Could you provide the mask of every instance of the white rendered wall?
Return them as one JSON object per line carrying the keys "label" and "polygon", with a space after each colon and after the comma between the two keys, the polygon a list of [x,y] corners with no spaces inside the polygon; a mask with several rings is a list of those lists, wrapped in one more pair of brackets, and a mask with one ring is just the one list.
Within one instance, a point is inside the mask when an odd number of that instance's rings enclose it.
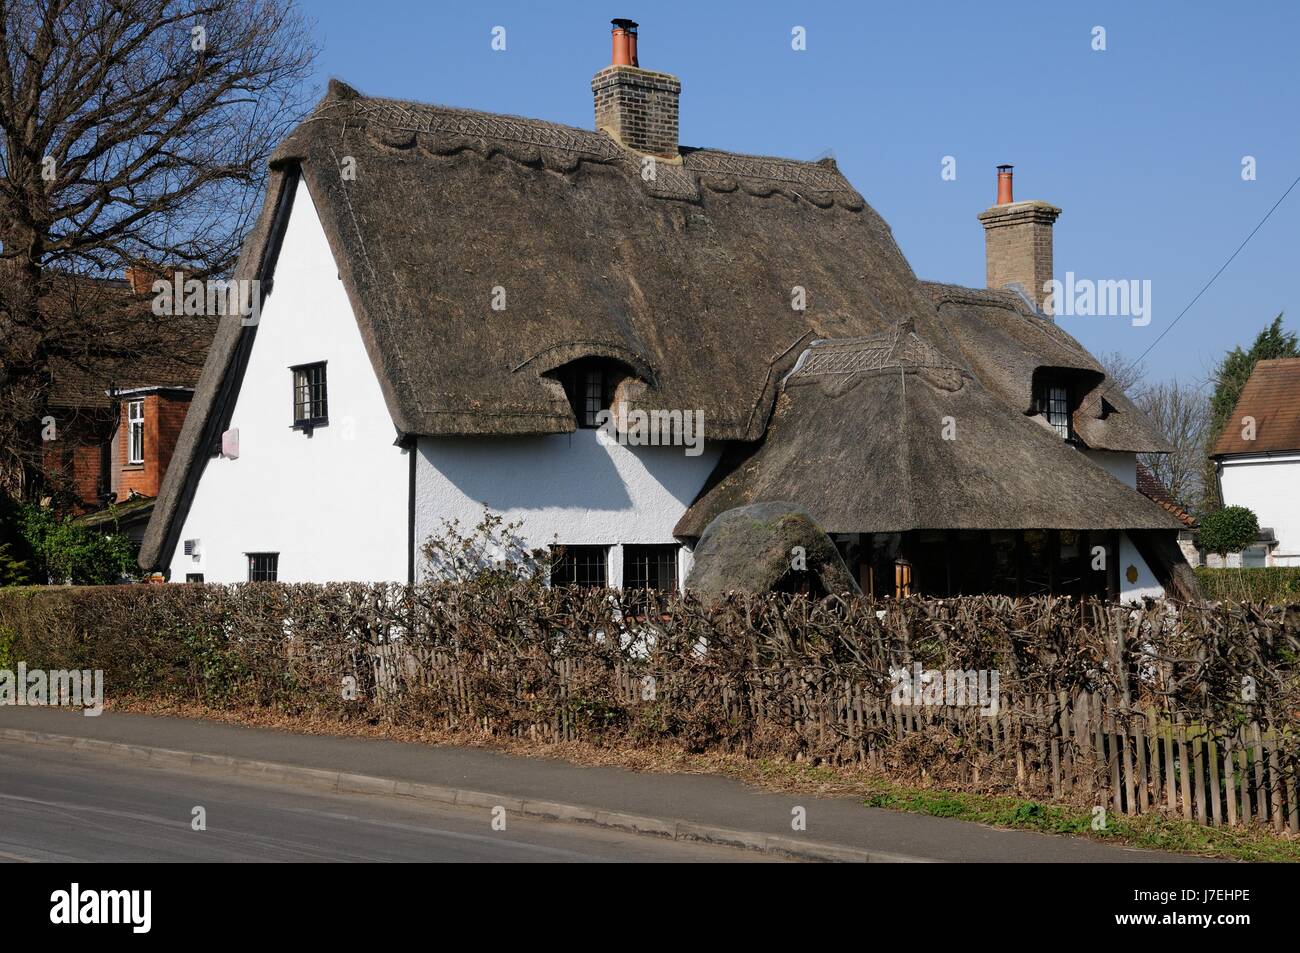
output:
{"label": "white rendered wall", "polygon": [[[1119,550],[1119,572],[1120,598],[1122,602],[1139,601],[1144,597],[1161,598],[1164,594],[1164,589],[1127,534],[1121,531]],[[1131,583],[1127,577],[1130,567],[1136,570],[1136,580]]]}
{"label": "white rendered wall", "polygon": [[[170,579],[183,583],[186,573],[203,573],[206,582],[235,582],[247,580],[247,552],[278,552],[280,581],[406,581],[408,468],[406,453],[394,445],[396,433],[305,182],[299,184],[275,272],[273,292],[265,303],[231,426],[239,429],[239,459],[208,458],[172,558]],[[326,360],[329,423],[309,436],[293,428],[291,366]],[[183,539],[199,538],[203,555],[197,561],[183,555]]]}
{"label": "white rendered wall", "polygon": [[[599,430],[580,430],[572,434],[531,437],[487,438],[420,438],[417,465],[416,525],[418,544],[442,531],[444,520],[458,519],[464,535],[481,520],[484,505],[510,522],[522,520],[521,534],[530,548],[561,544],[611,545],[608,581],[614,588],[623,584],[621,544],[674,544],[672,530],[718,462],[720,448],[706,444],[700,456],[687,456],[682,447],[622,446]],[[683,550],[679,563],[679,583],[689,570],[690,554]]]}
{"label": "white rendered wall", "polygon": [[1256,515],[1261,528],[1272,528],[1278,541],[1271,558],[1271,565],[1300,565],[1300,454],[1284,454],[1275,456],[1224,458],[1220,477],[1224,504],[1249,507]]}
{"label": "white rendered wall", "polygon": [[1103,469],[1130,488],[1136,488],[1136,454],[1129,452],[1103,451],[1096,450],[1083,450],[1084,455]]}
{"label": "white rendered wall", "polygon": [[[1119,549],[1119,580],[1121,601],[1139,601],[1145,597],[1161,598],[1164,594],[1163,588],[1126,533],[1121,533]],[[1128,487],[1135,489],[1137,480],[1136,454],[1127,452],[1084,450],[1085,456]],[[1136,580],[1131,583],[1127,577],[1130,567],[1136,570]]]}

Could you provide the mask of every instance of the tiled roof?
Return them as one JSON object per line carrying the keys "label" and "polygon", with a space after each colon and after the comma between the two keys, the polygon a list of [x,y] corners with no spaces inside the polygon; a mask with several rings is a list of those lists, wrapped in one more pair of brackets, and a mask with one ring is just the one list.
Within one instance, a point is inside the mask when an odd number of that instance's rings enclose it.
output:
{"label": "tiled roof", "polygon": [[1195,527],[1197,523],[1196,519],[1174,501],[1165,488],[1148,468],[1140,462],[1137,465],[1137,476],[1136,489],[1189,527]]}
{"label": "tiled roof", "polygon": [[[1259,361],[1243,389],[1231,418],[1212,450],[1212,455],[1237,454],[1285,451],[1300,451],[1300,357]],[[1254,419],[1254,439],[1246,439],[1250,432],[1242,420],[1247,417]]]}

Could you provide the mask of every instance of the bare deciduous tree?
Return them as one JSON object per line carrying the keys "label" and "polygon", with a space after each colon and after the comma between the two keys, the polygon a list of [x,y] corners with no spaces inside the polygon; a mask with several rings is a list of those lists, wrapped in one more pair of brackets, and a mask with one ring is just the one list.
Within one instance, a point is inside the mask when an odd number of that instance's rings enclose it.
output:
{"label": "bare deciduous tree", "polygon": [[1160,428],[1174,448],[1170,454],[1140,454],[1139,460],[1148,467],[1177,503],[1190,511],[1196,507],[1201,497],[1201,482],[1207,450],[1206,443],[1209,431],[1209,399],[1203,388],[1173,380],[1144,387],[1135,402]]}
{"label": "bare deciduous tree", "polygon": [[1105,370],[1108,378],[1107,387],[1118,389],[1136,401],[1141,389],[1147,366],[1139,359],[1132,359],[1118,351],[1109,351],[1098,355],[1098,361]]}
{"label": "bare deciduous tree", "polygon": [[0,468],[11,488],[39,468],[40,430],[55,363],[88,361],[103,350],[120,350],[125,339],[147,348],[147,335],[122,336],[123,328],[140,323],[141,303],[105,281],[132,266],[185,270],[197,278],[228,271],[257,207],[270,151],[303,113],[305,82],[316,52],[293,0],[0,0],[0,319]]}
{"label": "bare deciduous tree", "polygon": [[1182,383],[1176,380],[1151,384],[1145,382],[1146,366],[1139,360],[1131,359],[1119,352],[1109,350],[1098,357],[1109,378],[1108,385],[1121,390],[1152,419],[1174,448],[1170,454],[1139,454],[1139,461],[1146,466],[1179,505],[1190,511],[1199,503],[1209,427],[1209,402],[1203,388]]}

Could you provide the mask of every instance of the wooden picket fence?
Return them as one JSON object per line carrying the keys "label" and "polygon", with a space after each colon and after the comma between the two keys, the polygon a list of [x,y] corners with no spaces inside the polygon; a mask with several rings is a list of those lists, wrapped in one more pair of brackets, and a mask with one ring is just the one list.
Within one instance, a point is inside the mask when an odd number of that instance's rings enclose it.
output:
{"label": "wooden picket fence", "polygon": [[[785,669],[739,683],[725,680],[710,688],[728,718],[746,723],[750,733],[780,732],[803,739],[803,750],[827,762],[885,768],[908,739],[943,738],[961,750],[955,781],[981,790],[997,777],[1007,778],[1020,793],[1097,806],[1125,816],[1161,812],[1205,825],[1234,826],[1254,822],[1281,831],[1300,832],[1300,796],[1294,747],[1283,744],[1285,736],[1251,723],[1226,736],[1158,711],[1155,702],[1137,705],[1098,691],[1042,693],[999,692],[995,709],[986,698],[959,706],[900,703],[868,684],[824,677],[809,669]],[[444,650],[425,654],[387,645],[375,652],[376,683],[400,692],[417,680],[425,697],[434,696],[448,730],[474,729],[550,743],[588,741],[591,697],[585,689],[598,682],[627,709],[661,700],[671,709],[686,707],[680,692],[701,693],[700,684],[682,685],[648,670],[616,664],[612,671],[574,659],[552,660],[557,696],[538,696],[535,720],[485,716],[466,669],[483,663],[481,655],[466,664]],[[528,690],[516,681],[515,700],[528,702]],[[400,657],[406,679],[397,679],[392,664]]]}
{"label": "wooden picket fence", "polygon": [[1208,825],[1268,824],[1278,831],[1300,832],[1300,801],[1295,760],[1277,732],[1262,732],[1258,723],[1240,727],[1231,735],[1217,736],[1201,727],[1159,715],[1154,708],[1135,708],[1096,692],[1061,693],[1020,698],[1002,695],[997,715],[924,706],[899,706],[863,694],[846,687],[848,702],[835,714],[848,728],[848,743],[857,745],[857,759],[878,766],[883,749],[913,733],[947,731],[961,739],[966,754],[967,782],[978,789],[992,768],[1014,771],[1017,790],[1050,794],[1054,799],[1091,803],[1125,815],[1163,812]]}

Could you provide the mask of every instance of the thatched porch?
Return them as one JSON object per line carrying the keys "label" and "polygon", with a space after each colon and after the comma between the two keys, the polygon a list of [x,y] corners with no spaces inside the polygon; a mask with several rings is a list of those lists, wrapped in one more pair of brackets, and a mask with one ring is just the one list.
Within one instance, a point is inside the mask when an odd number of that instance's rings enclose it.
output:
{"label": "thatched porch", "polygon": [[942,596],[989,594],[1024,596],[1055,594],[1118,598],[1120,590],[1119,567],[1119,531],[1107,530],[920,530],[901,533],[835,534],[836,544],[863,591],[879,597],[915,594]]}

